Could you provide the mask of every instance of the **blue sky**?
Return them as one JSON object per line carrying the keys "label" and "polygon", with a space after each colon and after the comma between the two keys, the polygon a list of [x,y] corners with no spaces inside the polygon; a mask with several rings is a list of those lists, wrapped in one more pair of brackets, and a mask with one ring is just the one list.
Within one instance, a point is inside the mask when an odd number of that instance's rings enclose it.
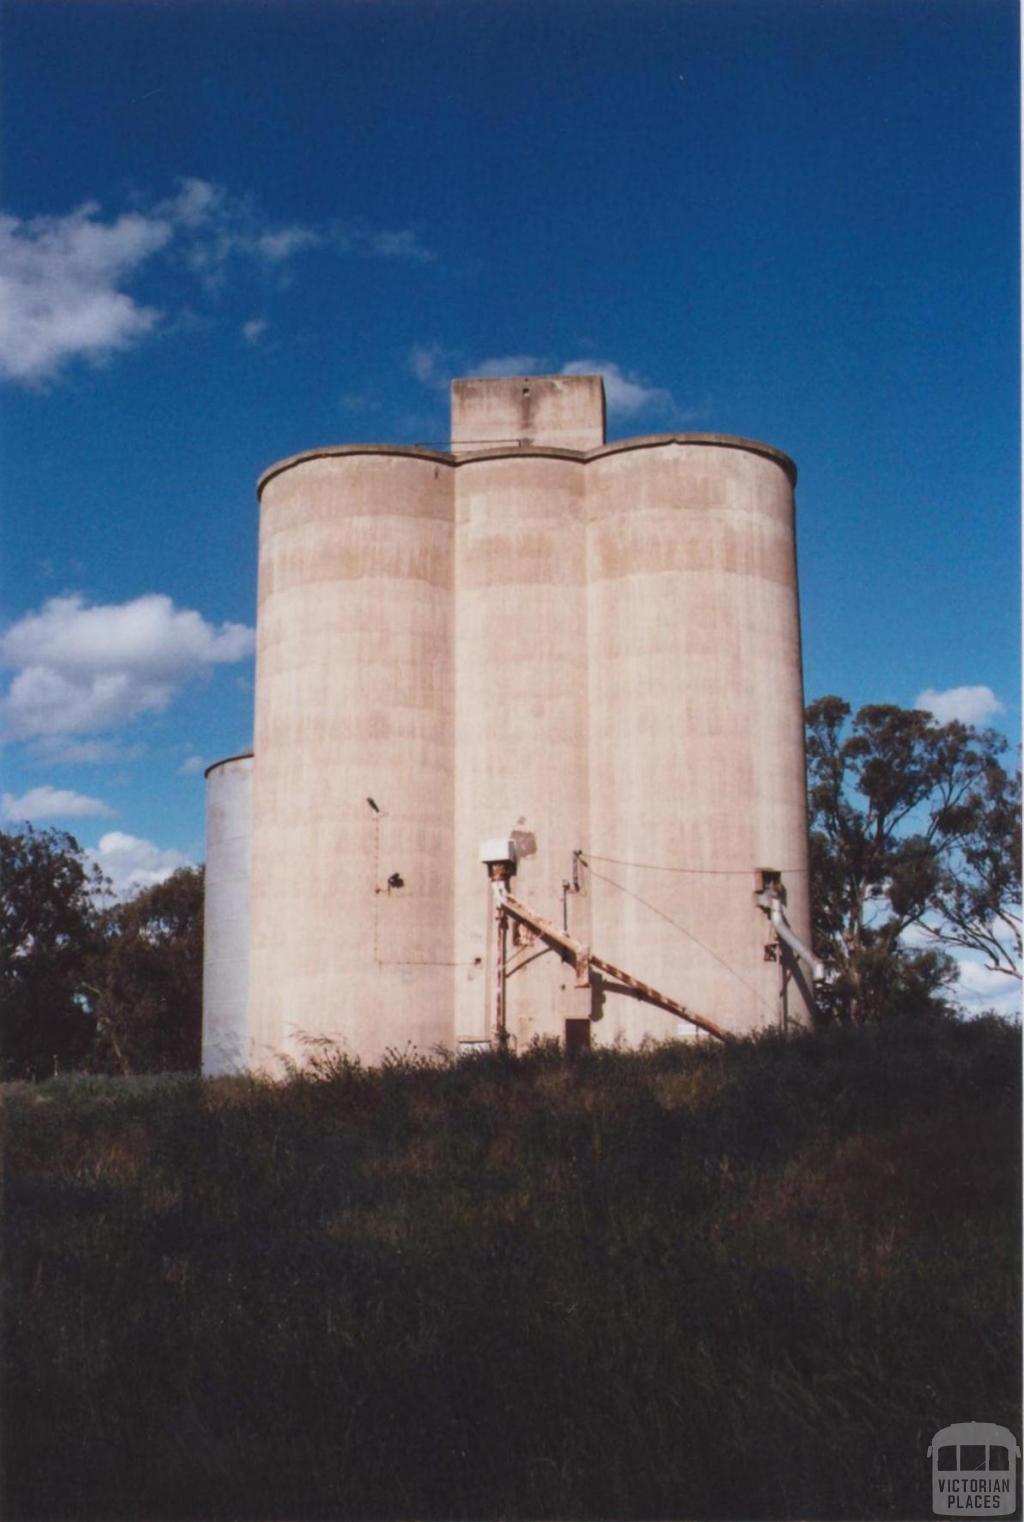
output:
{"label": "blue sky", "polygon": [[544,372],[583,362],[606,369],[612,436],[674,429],[737,433],[774,443],[796,458],[806,693],[909,705],[930,691],[938,708],[1019,732],[1018,12],[1009,0],[129,0],[7,0],[3,17],[4,215],[1,225],[3,426],[5,808],[70,829],[123,880],[143,881],[203,852],[203,764],[250,744],[258,473],[276,458],[326,442],[445,440],[447,379],[511,357]]}

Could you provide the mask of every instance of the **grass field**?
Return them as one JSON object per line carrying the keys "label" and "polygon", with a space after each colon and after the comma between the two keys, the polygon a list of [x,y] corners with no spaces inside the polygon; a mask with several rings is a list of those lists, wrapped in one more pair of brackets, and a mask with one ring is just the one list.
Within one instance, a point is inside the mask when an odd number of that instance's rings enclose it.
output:
{"label": "grass field", "polygon": [[707,1043],[566,1058],[554,1050],[367,1072],[322,1056],[317,1070],[278,1086],[247,1080],[69,1078],[6,1089],[4,1516],[9,1519],[618,1518],[911,1518],[931,1516],[926,1446],[939,1426],[975,1418],[1020,1429],[1019,1031],[986,1018],[970,1024],[846,1031],[718,1049]]}

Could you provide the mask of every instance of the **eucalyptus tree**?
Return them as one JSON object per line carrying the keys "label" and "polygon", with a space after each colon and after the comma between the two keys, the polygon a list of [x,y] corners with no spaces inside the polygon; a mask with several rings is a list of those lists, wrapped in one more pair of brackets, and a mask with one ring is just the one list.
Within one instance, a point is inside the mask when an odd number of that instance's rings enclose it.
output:
{"label": "eucalyptus tree", "polygon": [[923,710],[868,704],[851,717],[850,704],[828,695],[807,708],[807,757],[816,945],[834,975],[822,1001],[824,1014],[860,1024],[894,1012],[923,1013],[944,1008],[943,992],[957,977],[951,951],[971,950],[983,953],[989,967],[1014,979],[1021,977],[1020,773],[1005,768],[1006,740],[997,733],[954,722],[943,724]]}
{"label": "eucalyptus tree", "polygon": [[37,830],[28,825],[21,831],[0,833],[0,1051],[4,1078],[42,1078],[82,1063],[91,1045],[96,1028],[88,988],[89,971],[100,943],[96,898],[103,885],[102,874],[89,863],[74,836],[55,829]]}
{"label": "eucalyptus tree", "polygon": [[104,910],[100,921],[101,943],[93,964],[90,989],[97,1026],[91,1064],[123,1073],[197,1070],[201,1047],[204,874],[201,868],[182,867],[167,878]]}

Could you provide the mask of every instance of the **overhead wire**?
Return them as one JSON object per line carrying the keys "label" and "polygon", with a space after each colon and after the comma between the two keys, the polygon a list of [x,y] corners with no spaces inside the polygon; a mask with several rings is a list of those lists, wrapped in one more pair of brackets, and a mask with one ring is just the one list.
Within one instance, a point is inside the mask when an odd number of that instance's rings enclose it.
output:
{"label": "overhead wire", "polygon": [[[751,868],[725,869],[702,869],[641,862],[635,862],[581,851],[580,856],[585,861],[590,860],[647,870],[653,870],[683,875],[718,876],[738,876],[749,877],[753,875]],[[806,874],[809,869],[805,867],[791,867],[778,869],[784,875],[795,875]]]}
{"label": "overhead wire", "polygon": [[770,1013],[774,1013],[773,1006],[758,990],[715,952],[684,926],[638,894],[590,866],[586,853],[581,853],[582,859],[586,862],[591,875],[624,893],[635,900],[670,925],[695,944],[754,995],[758,1000]]}

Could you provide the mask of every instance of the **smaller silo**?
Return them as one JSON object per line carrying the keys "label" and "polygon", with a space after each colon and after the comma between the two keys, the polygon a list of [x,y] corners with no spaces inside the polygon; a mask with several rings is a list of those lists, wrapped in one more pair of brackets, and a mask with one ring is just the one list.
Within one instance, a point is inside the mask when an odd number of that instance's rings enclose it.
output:
{"label": "smaller silo", "polygon": [[218,761],[206,771],[206,848],[204,933],[202,1071],[206,1077],[244,1071],[249,1065],[250,1048],[248,1019],[252,752]]}

